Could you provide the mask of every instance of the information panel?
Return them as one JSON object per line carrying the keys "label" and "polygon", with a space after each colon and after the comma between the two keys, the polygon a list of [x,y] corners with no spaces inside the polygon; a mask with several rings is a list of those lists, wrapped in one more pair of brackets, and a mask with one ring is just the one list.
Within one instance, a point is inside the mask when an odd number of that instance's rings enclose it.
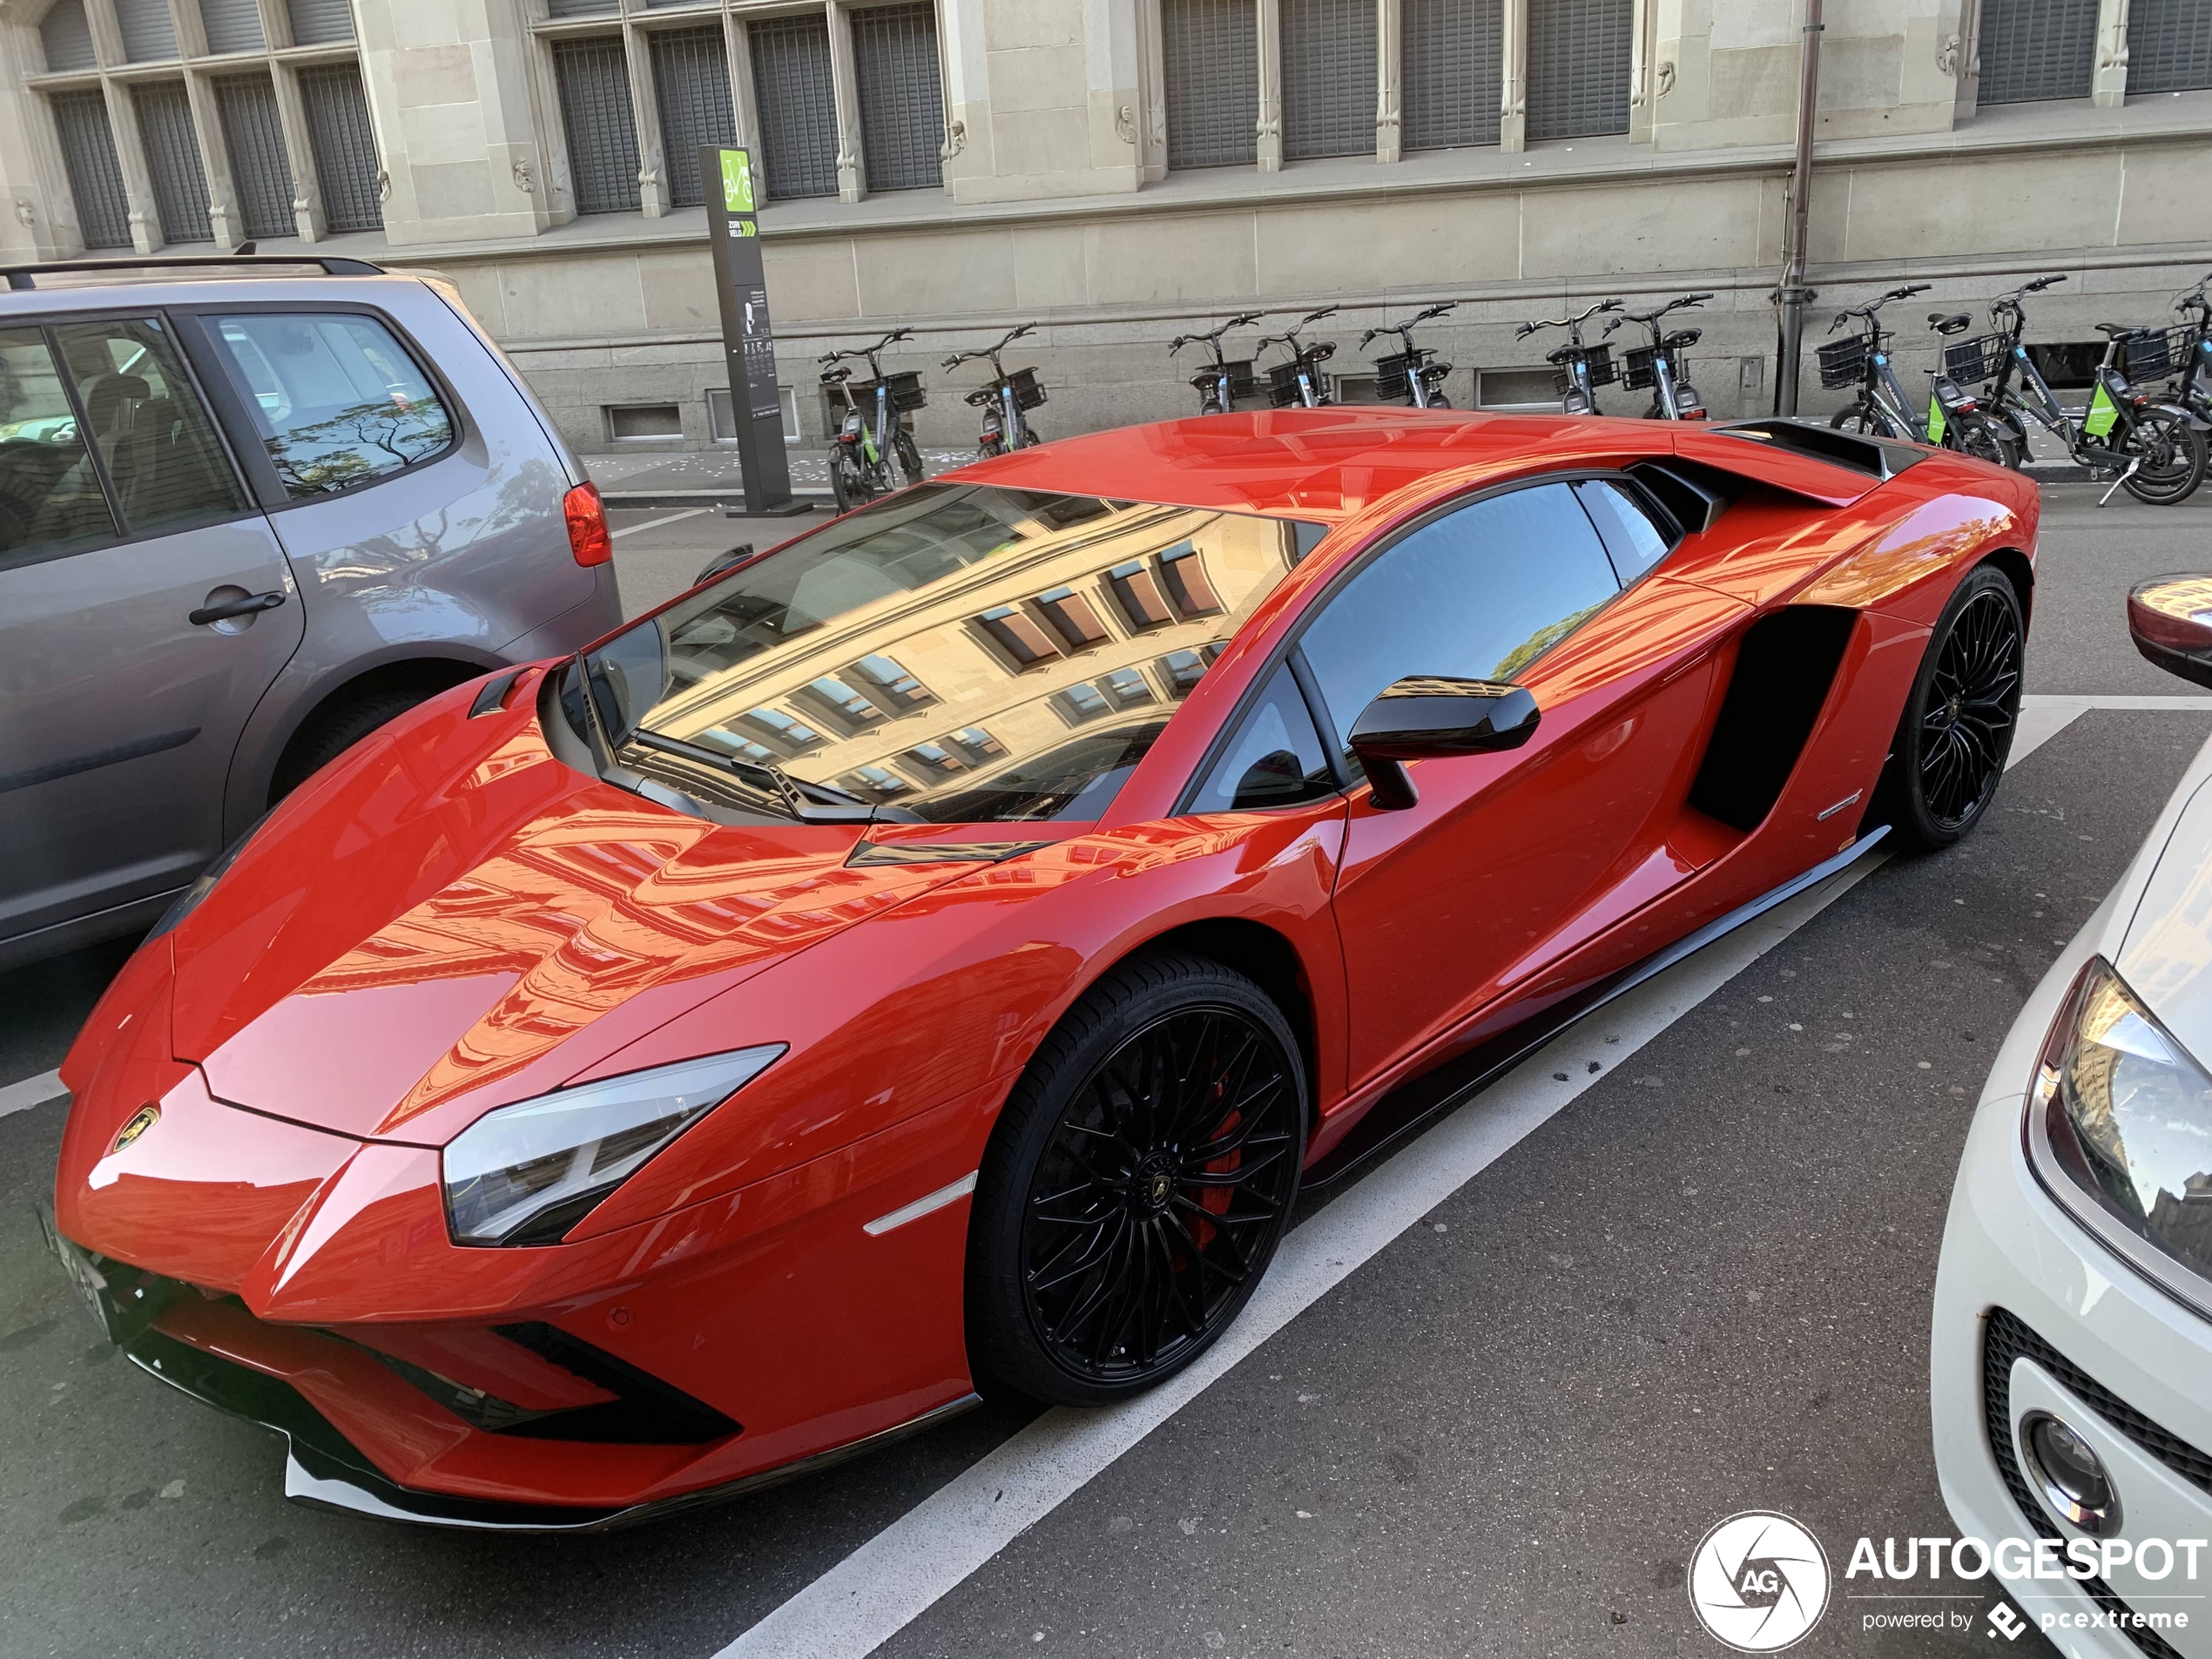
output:
{"label": "information panel", "polygon": [[747,149],[703,146],[699,152],[737,442],[748,515],[786,515],[806,509],[792,500],[771,319],[756,215],[756,176]]}

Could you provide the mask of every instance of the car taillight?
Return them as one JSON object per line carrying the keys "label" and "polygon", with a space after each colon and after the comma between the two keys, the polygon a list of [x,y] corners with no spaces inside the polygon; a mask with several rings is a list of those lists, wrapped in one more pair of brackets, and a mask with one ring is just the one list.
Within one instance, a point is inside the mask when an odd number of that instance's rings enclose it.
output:
{"label": "car taillight", "polygon": [[577,565],[590,567],[608,563],[612,556],[611,542],[600,492],[596,485],[587,481],[570,489],[563,498],[563,511],[572,554]]}

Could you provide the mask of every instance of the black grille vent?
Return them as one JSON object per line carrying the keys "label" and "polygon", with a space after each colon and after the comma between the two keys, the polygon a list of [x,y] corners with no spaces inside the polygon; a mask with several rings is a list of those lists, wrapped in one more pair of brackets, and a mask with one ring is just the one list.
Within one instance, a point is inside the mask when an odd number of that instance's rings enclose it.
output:
{"label": "black grille vent", "polygon": [[[2197,1486],[2212,1492],[2212,1461],[2120,1399],[2054,1349],[2016,1317],[2001,1309],[1991,1312],[1985,1323],[1983,1375],[1986,1433],[2007,1489],[2029,1525],[2043,1538],[2063,1539],[2027,1484],[2012,1442],[2009,1387],[2013,1360],[2027,1357],[2049,1372],[2139,1447]],[[2179,1652],[2154,1631],[2122,1627],[2128,1635],[2150,1659],[2182,1659]],[[2103,1609],[2114,1614],[2130,1611],[2126,1602],[2101,1578],[2076,1581]]]}

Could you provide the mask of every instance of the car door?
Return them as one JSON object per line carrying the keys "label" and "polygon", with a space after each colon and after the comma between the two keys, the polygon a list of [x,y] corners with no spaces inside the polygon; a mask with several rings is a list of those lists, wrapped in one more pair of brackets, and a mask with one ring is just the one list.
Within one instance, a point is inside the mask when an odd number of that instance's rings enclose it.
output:
{"label": "car door", "polygon": [[289,568],[265,516],[253,506],[165,320],[152,314],[0,328],[0,955],[40,954],[37,934],[105,914],[105,920],[48,941],[64,944],[152,919],[163,895],[185,884],[221,851],[223,788],[246,718],[302,638],[301,608]]}
{"label": "car door", "polygon": [[[1420,760],[1409,766],[1420,799],[1411,809],[1381,810],[1364,788],[1354,792],[1335,902],[1347,962],[1352,1087],[1436,1048],[1555,956],[1694,872],[1710,854],[1680,835],[1671,813],[1687,789],[1710,697],[1711,664],[1697,645],[1737,604],[1683,583],[1645,582],[1622,597],[1622,574],[1634,577],[1665,544],[1626,486],[1553,482],[1506,490],[1430,519],[1369,559],[1326,603],[1299,643],[1307,670],[1339,738],[1376,694],[1400,678],[1436,675],[1519,682],[1534,693],[1543,716],[1534,738],[1516,752]],[[1639,538],[1610,522],[1603,537],[1577,494],[1591,489],[1601,518],[1619,508],[1642,523]]]}

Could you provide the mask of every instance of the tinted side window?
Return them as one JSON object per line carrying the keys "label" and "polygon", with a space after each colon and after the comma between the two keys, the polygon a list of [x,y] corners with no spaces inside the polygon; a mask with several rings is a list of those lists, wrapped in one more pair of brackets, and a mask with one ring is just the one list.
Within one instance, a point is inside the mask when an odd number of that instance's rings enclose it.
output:
{"label": "tinted side window", "polygon": [[1633,583],[1663,559],[1672,549],[1669,541],[1635,496],[1609,482],[1593,481],[1575,485],[1576,493],[1589,513],[1610,553],[1623,586]]}
{"label": "tinted side window", "polygon": [[246,509],[245,496],[172,339],[158,320],[149,318],[82,323],[56,328],[53,334],[111,484],[126,530],[144,534],[237,514]]}
{"label": "tinted side window", "polygon": [[260,313],[212,318],[212,333],[230,364],[284,488],[296,500],[329,495],[429,458],[447,448],[454,436],[453,421],[422,371],[382,323],[363,315]]}
{"label": "tinted side window", "polygon": [[1278,667],[1258,701],[1244,715],[1226,751],[1192,801],[1190,812],[1211,813],[1291,806],[1332,793],[1336,787],[1320,738],[1288,666]]}
{"label": "tinted side window", "polygon": [[1303,648],[1339,735],[1347,732],[1368,702],[1399,678],[1437,675],[1509,681],[1620,590],[1613,565],[1570,485],[1557,482],[1521,489],[1477,502],[1421,527],[1372,560],[1335,596],[1303,637]]}
{"label": "tinted side window", "polygon": [[71,408],[42,334],[37,329],[0,330],[0,568],[49,556],[112,538],[117,529]]}

